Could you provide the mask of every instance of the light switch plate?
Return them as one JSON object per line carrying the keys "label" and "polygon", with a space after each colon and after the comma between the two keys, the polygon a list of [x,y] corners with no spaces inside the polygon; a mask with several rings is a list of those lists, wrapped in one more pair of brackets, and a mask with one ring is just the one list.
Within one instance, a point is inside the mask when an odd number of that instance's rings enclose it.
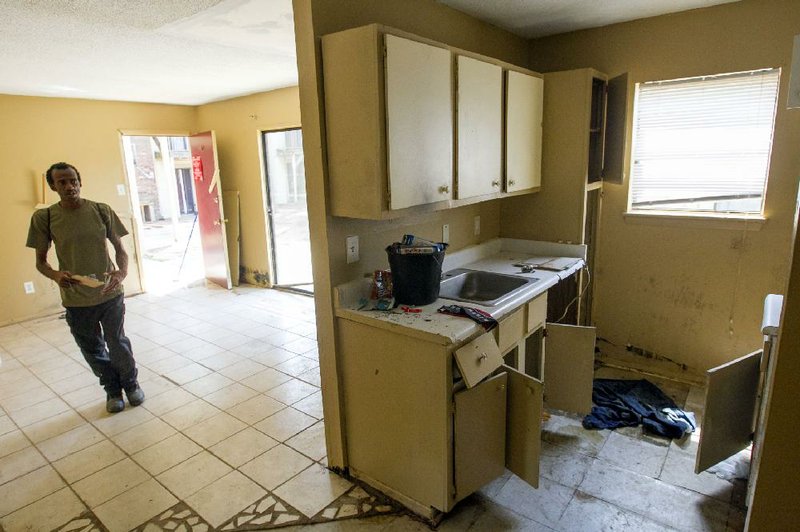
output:
{"label": "light switch plate", "polygon": [[26,294],[31,294],[35,293],[35,287],[33,282],[32,281],[28,281],[23,283],[24,289]]}
{"label": "light switch plate", "polygon": [[350,264],[359,261],[359,237],[356,235],[346,237],[346,251],[347,263]]}
{"label": "light switch plate", "polygon": [[442,242],[445,243],[449,243],[450,236],[449,229],[449,224],[444,224],[442,227]]}
{"label": "light switch plate", "polygon": [[125,196],[126,194],[126,188],[124,184],[118,184],[117,187],[117,191],[119,196]]}

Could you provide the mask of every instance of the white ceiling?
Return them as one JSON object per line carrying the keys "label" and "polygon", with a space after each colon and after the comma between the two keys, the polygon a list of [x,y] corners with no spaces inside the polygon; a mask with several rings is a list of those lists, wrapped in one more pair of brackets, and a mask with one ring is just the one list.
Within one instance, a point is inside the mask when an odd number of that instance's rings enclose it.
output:
{"label": "white ceiling", "polygon": [[297,84],[294,32],[291,0],[1,0],[0,5],[0,93],[183,104],[193,105]]}
{"label": "white ceiling", "polygon": [[[0,93],[195,105],[298,84],[291,0],[0,0]],[[442,3],[524,37],[543,36],[739,0],[437,0]]]}
{"label": "white ceiling", "polygon": [[436,0],[441,3],[526,38],[535,38],[584,29],[604,26],[616,23],[721,4],[736,2],[740,0]]}

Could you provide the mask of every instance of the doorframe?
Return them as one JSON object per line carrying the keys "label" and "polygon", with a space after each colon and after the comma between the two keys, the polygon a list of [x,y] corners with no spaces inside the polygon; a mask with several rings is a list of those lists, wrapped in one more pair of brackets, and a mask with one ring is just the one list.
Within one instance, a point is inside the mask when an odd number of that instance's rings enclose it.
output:
{"label": "doorframe", "polygon": [[[277,261],[275,255],[274,237],[272,220],[271,215],[271,204],[268,181],[269,177],[267,168],[268,162],[266,136],[269,133],[278,133],[288,131],[298,130],[303,134],[303,127],[299,124],[287,124],[266,129],[258,130],[259,140],[259,154],[261,166],[261,180],[262,196],[265,225],[266,246],[269,263],[269,284],[270,288],[288,291],[304,295],[313,297],[314,293],[306,290],[302,290],[289,286],[282,286],[277,284]],[[308,205],[306,200],[306,212],[308,218]],[[311,282],[313,285],[313,276]]]}
{"label": "doorframe", "polygon": [[125,147],[124,137],[128,136],[169,137],[189,137],[192,133],[187,130],[181,130],[159,129],[155,130],[145,129],[118,129],[118,139],[128,201],[128,205],[132,222],[131,227],[131,235],[133,240],[135,259],[139,280],[139,293],[147,293],[147,289],[145,277],[141,247],[141,235],[143,231],[143,223],[138,205],[138,189],[135,183],[135,177],[130,174],[128,153]]}

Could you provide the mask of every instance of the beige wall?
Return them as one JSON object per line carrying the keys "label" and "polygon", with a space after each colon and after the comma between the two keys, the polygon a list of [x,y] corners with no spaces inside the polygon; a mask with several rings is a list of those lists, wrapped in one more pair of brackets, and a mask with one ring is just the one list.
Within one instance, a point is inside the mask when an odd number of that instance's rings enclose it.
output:
{"label": "beige wall", "polygon": [[784,67],[765,209],[768,220],[760,231],[745,231],[743,225],[720,229],[701,221],[679,224],[660,219],[649,225],[623,216],[627,206],[627,186],[605,185],[599,240],[599,263],[595,277],[595,317],[599,336],[619,345],[631,344],[699,369],[706,369],[758,348],[761,342],[760,325],[764,295],[783,291],[788,275],[788,256],[800,165],[800,110],[785,110],[793,36],[800,33],[800,11],[795,0],[746,0],[736,3],[626,23],[534,41],[531,47],[532,69],[544,72],[592,66],[612,77],[628,71],[634,82],[773,67]]}
{"label": "beige wall", "polygon": [[766,431],[762,446],[762,452],[755,491],[748,518],[748,531],[793,530],[797,528],[797,494],[800,489],[800,477],[796,473],[800,468],[800,442],[797,436],[797,429],[799,418],[797,404],[799,390],[797,377],[800,373],[800,277],[800,233],[797,228],[800,223],[800,210],[795,225],[794,252],[790,279],[786,288],[780,334],[776,350],[777,355],[771,381],[771,395],[766,418]]}
{"label": "beige wall", "polygon": [[[28,225],[35,205],[41,201],[41,174],[54,162],[63,160],[74,164],[81,172],[84,197],[110,204],[121,217],[128,230],[132,231],[129,197],[117,194],[117,185],[126,183],[119,130],[190,130],[194,121],[194,107],[0,95],[0,173],[4,186],[0,214],[0,224],[3,228],[3,251],[0,263],[0,324],[61,311],[57,286],[36,271],[34,251],[25,247]],[[139,291],[140,285],[131,236],[122,240],[132,258],[125,290],[130,293]],[[23,288],[24,281],[33,281],[36,291],[34,295],[25,295]],[[47,189],[46,203],[51,204],[58,200],[57,194]],[[55,254],[51,250],[50,263],[56,267]]]}
{"label": "beige wall", "polygon": [[[197,108],[196,131],[214,129],[216,133],[221,180],[224,190],[236,190],[240,191],[241,233],[241,265],[245,272],[244,281],[253,284],[263,284],[270,271],[269,253],[264,204],[265,184],[262,162],[260,132],[300,127],[300,110],[297,86],[203,105]],[[239,272],[231,272],[234,277]]]}
{"label": "beige wall", "polygon": [[[40,176],[52,162],[66,160],[80,169],[83,180],[83,194],[87,198],[108,203],[118,212],[129,231],[133,232],[129,197],[117,195],[117,185],[126,183],[119,131],[147,134],[197,131],[211,129],[216,131],[223,188],[241,191],[241,224],[242,264],[250,272],[269,273],[269,267],[264,204],[264,183],[260,150],[260,131],[300,127],[298,88],[293,87],[209,104],[197,107],[72,99],[0,95],[0,174],[7,184],[0,216],[7,235],[3,259],[0,263],[0,297],[11,304],[0,305],[0,325],[60,311],[60,299],[56,285],[35,271],[34,251],[24,247],[30,217],[41,196]],[[126,237],[124,242],[131,258],[126,288],[128,294],[140,291],[140,279],[136,264],[132,237]],[[34,280],[36,294],[24,295],[23,282]],[[46,203],[58,201],[57,195],[48,189]],[[57,265],[52,251],[51,264]],[[247,280],[256,282],[251,274]]]}

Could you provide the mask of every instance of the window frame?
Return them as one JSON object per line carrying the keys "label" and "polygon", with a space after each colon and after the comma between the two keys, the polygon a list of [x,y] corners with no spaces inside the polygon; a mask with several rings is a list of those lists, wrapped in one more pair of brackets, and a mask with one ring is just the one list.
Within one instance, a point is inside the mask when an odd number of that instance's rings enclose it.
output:
{"label": "window frame", "polygon": [[[673,221],[678,225],[682,225],[686,222],[691,223],[698,220],[721,220],[723,224],[718,226],[733,226],[738,221],[755,222],[748,230],[758,230],[765,219],[766,195],[768,187],[779,104],[780,98],[782,69],[778,67],[768,67],[751,70],[676,78],[644,81],[635,83],[631,129],[631,144],[629,156],[630,171],[625,216],[626,220],[641,221],[655,217]],[[640,87],[646,84],[700,81],[718,79],[740,75],[776,72],[775,104],[772,110],[771,125],[766,160],[764,180],[760,199],[761,203],[758,211],[718,211],[694,209],[673,209],[637,208],[633,205],[637,135],[640,109]],[[725,220],[732,222],[725,225]]]}

